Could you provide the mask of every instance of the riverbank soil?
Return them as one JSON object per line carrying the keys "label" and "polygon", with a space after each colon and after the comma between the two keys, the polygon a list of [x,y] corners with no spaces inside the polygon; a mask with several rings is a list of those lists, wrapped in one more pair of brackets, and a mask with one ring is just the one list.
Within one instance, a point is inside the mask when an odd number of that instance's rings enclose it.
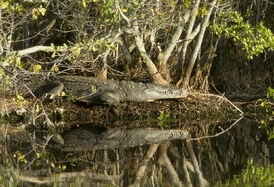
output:
{"label": "riverbank soil", "polygon": [[76,125],[90,125],[111,128],[123,124],[129,128],[140,127],[141,122],[147,122],[146,125],[150,127],[159,127],[159,124],[165,126],[172,126],[173,122],[177,122],[174,128],[180,124],[180,121],[187,121],[203,119],[224,119],[234,115],[238,115],[239,113],[230,103],[223,99],[217,98],[212,96],[208,97],[190,94],[187,98],[170,100],[164,100],[152,102],[145,102],[141,103],[133,102],[122,103],[121,106],[103,105],[87,105],[84,103],[75,103],[67,100],[59,101],[24,100],[23,104],[14,98],[6,98],[5,100],[1,99],[2,110],[2,120],[16,125],[25,124],[38,126],[47,123],[61,129],[68,129]]}

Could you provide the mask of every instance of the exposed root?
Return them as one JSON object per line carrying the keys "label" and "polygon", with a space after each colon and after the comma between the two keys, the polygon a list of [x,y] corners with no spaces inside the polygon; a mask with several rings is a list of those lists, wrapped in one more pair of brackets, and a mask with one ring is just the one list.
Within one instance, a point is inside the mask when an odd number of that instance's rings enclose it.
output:
{"label": "exposed root", "polygon": [[213,94],[207,94],[197,93],[193,93],[193,95],[199,95],[207,97],[215,97],[219,99],[221,99],[220,104],[225,100],[226,101],[230,104],[237,110],[241,113],[242,116],[243,114],[245,113],[241,110],[229,100],[223,96],[221,96]]}

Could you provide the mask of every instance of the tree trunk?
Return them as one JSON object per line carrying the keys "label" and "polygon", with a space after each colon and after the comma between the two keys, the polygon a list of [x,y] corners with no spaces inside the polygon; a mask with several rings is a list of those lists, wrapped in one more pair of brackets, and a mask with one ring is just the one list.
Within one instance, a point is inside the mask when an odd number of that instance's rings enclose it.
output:
{"label": "tree trunk", "polygon": [[185,77],[183,81],[183,85],[184,87],[188,87],[189,86],[189,82],[191,74],[193,70],[193,68],[195,64],[198,54],[201,48],[201,46],[205,32],[206,29],[209,21],[209,19],[214,8],[217,2],[217,0],[213,0],[210,4],[209,2],[209,7],[208,12],[204,19],[202,23],[200,32],[197,40],[197,44],[196,45],[193,53],[189,64],[186,70],[186,72]]}
{"label": "tree trunk", "polygon": [[[176,45],[178,45],[177,43],[183,31],[183,29],[190,16],[190,12],[188,10],[182,17],[182,15],[178,13],[178,24],[176,32],[173,35],[171,40],[164,51],[159,54],[158,57],[159,70],[160,72],[169,83],[171,80],[167,62],[173,51]],[[176,11],[180,9],[181,6],[180,5],[178,1],[178,5],[176,9],[175,9]]]}
{"label": "tree trunk", "polygon": [[152,77],[154,83],[165,85],[169,85],[169,84],[162,76],[159,72],[156,66],[152,61],[147,53],[145,49],[144,43],[140,36],[139,28],[138,23],[137,21],[134,21],[133,25],[133,32],[135,35],[135,42],[138,49],[140,53],[141,57],[146,65],[148,71],[150,76]]}
{"label": "tree trunk", "polygon": [[[181,74],[184,72],[183,68],[186,56],[186,52],[187,52],[188,45],[197,34],[200,29],[200,27],[196,27],[195,32],[193,32],[193,29],[197,14],[200,2],[200,0],[197,0],[194,5],[191,14],[191,19],[188,28],[184,43],[182,49],[180,53],[179,60],[177,67],[177,80],[184,75]],[[181,79],[180,82],[182,81]]]}

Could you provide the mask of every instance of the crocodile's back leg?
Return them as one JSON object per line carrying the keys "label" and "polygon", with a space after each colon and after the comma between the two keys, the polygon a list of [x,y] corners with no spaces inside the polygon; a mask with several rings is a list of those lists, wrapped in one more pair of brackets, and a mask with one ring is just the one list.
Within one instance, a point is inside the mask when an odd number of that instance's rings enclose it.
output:
{"label": "crocodile's back leg", "polygon": [[29,81],[21,82],[17,83],[16,87],[14,89],[15,94],[21,94],[25,97],[33,97],[31,96],[40,97],[38,98],[46,96],[51,99],[55,98],[60,95],[64,87],[64,84],[54,80],[45,80],[34,77],[33,80]]}
{"label": "crocodile's back leg", "polygon": [[49,99],[54,99],[61,98],[63,89],[64,89],[64,84],[59,82],[50,83],[53,84],[49,87],[48,85],[47,92],[46,94],[51,98]]}

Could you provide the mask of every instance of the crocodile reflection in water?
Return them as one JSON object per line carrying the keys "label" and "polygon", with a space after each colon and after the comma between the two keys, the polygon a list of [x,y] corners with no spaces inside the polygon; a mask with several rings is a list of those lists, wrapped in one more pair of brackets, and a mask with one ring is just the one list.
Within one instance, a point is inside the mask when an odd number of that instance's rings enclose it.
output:
{"label": "crocodile reflection in water", "polygon": [[[51,139],[48,143],[50,147],[58,149],[62,151],[80,151],[93,150],[104,149],[121,148],[134,147],[143,145],[148,144],[155,144],[164,143],[176,139],[187,139],[188,133],[186,130],[172,129],[161,130],[157,129],[133,129],[119,128],[117,127],[101,133],[95,132],[95,130],[78,129],[72,129],[65,133],[61,134],[55,133],[57,134],[50,135]],[[47,142],[47,136],[43,133],[31,133],[27,131],[17,132],[18,131],[8,133],[4,136],[0,137],[0,144],[14,145],[18,143],[34,143],[43,144]]]}
{"label": "crocodile reflection in water", "polygon": [[187,130],[169,129],[165,130],[151,129],[133,129],[117,128],[112,129],[100,134],[96,134],[89,130],[79,129],[72,130],[67,133],[62,135],[64,144],[52,144],[52,147],[56,148],[62,151],[81,151],[101,149],[123,148],[139,146],[147,144],[154,144],[167,142],[176,139],[186,139],[188,134]]}

